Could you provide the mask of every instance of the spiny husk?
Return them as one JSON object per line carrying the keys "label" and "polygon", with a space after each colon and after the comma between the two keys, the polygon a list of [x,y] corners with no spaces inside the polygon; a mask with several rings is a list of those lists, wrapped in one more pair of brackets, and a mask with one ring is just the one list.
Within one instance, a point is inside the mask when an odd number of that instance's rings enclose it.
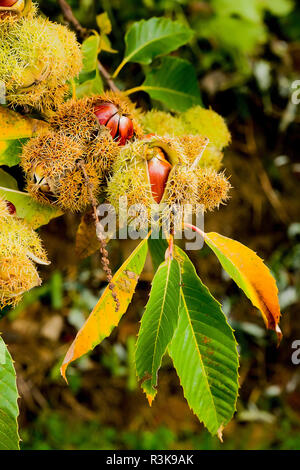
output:
{"label": "spiny husk", "polygon": [[141,138],[144,133],[142,128],[140,124],[142,113],[137,109],[135,104],[122,92],[106,91],[102,95],[93,97],[91,99],[91,103],[93,107],[101,104],[107,102],[111,103],[116,106],[120,113],[121,114],[130,118],[133,124],[134,136],[137,138]]}
{"label": "spiny husk", "polygon": [[207,144],[207,138],[199,135],[183,135],[178,138],[179,143],[183,146],[184,150],[190,164],[193,164],[200,155],[201,155],[199,162],[197,166],[204,168],[213,168],[218,171],[221,167],[223,155],[221,151],[217,149],[214,145],[209,142]]}
{"label": "spiny husk", "polygon": [[217,172],[212,168],[199,168],[197,171],[198,186],[197,190],[198,204],[203,205],[204,209],[211,211],[223,204],[229,199],[228,193],[231,188],[230,182],[223,172]]}
{"label": "spiny husk", "polygon": [[106,92],[101,95],[97,95],[92,97],[87,97],[77,100],[72,99],[60,106],[55,114],[50,119],[50,123],[53,128],[58,131],[74,138],[88,142],[94,139],[101,127],[94,113],[94,108],[105,102],[109,102],[113,104],[119,109],[121,114],[128,116],[132,120],[135,138],[139,138],[143,135],[143,131],[139,124],[139,118],[140,114],[133,103],[122,93]]}
{"label": "spiny husk", "polygon": [[222,150],[230,141],[230,134],[223,118],[213,111],[202,108],[199,106],[195,106],[179,116],[174,116],[169,113],[161,111],[153,110],[142,116],[142,120],[145,132],[163,135],[177,136],[184,147],[185,152],[191,162],[198,152],[197,147],[201,148],[205,137],[209,139],[209,143],[204,151],[198,166],[204,168],[212,167],[216,170],[220,170],[223,156]]}
{"label": "spiny husk", "polygon": [[144,141],[135,141],[122,148],[113,166],[113,174],[108,184],[107,191],[110,203],[118,210],[119,198],[127,196],[128,206],[141,203],[148,207],[155,202],[153,198],[147,172],[147,154],[148,144]]}
{"label": "spiny husk", "polygon": [[34,231],[23,221],[14,216],[11,216],[4,221],[2,220],[0,236],[0,256],[5,255],[8,248],[11,253],[19,251],[26,253],[30,257],[39,259],[41,263],[47,264],[47,256],[40,239],[37,233]]}
{"label": "spiny husk", "polygon": [[180,136],[186,134],[186,126],[182,121],[179,116],[174,116],[167,112],[154,109],[148,112],[141,116],[143,126],[146,134],[151,133],[162,136],[166,135],[175,136]]}
{"label": "spiny husk", "polygon": [[14,254],[7,253],[6,256],[1,256],[0,271],[0,309],[6,306],[14,307],[21,299],[23,294],[27,291],[41,284],[41,280],[33,263],[23,252],[18,252]]}
{"label": "spiny husk", "polygon": [[63,100],[68,90],[67,81],[77,76],[82,66],[82,55],[74,33],[70,31],[64,26],[53,23],[43,17],[33,17],[29,16],[20,19],[12,24],[7,28],[0,28],[0,79],[6,85],[6,97],[8,104],[12,106],[23,105],[31,106],[43,112],[57,107]]}
{"label": "spiny husk", "polygon": [[26,174],[28,192],[39,202],[47,204],[56,204],[64,210],[81,211],[91,203],[90,194],[95,198],[99,195],[102,183],[107,173],[111,168],[119,149],[118,145],[113,140],[109,132],[105,127],[101,126],[97,135],[92,141],[87,144],[86,139],[80,140],[64,134],[51,131],[31,139],[25,144],[21,158],[21,164]]}
{"label": "spiny husk", "polygon": [[92,141],[99,132],[102,126],[99,125],[93,110],[90,97],[86,97],[78,100],[72,99],[67,101],[58,107],[57,111],[50,117],[49,122],[51,126],[55,131],[72,138],[81,142],[88,143]]}
{"label": "spiny husk", "polygon": [[188,204],[192,205],[194,213],[200,209],[196,206],[202,205],[203,210],[212,210],[227,200],[230,185],[223,173],[218,173],[213,169],[194,167],[185,153],[183,146],[177,139],[169,136],[161,137],[156,136],[149,139],[128,144],[121,151],[113,167],[113,174],[109,181],[107,190],[109,200],[118,213],[119,203],[119,198],[126,196],[128,207],[138,204],[142,204],[146,207],[149,216],[152,207],[157,204],[153,197],[149,180],[147,161],[151,147],[158,147],[162,148],[172,166],[160,204],[163,204],[171,209],[171,206]]}
{"label": "spiny husk", "polygon": [[0,28],[7,28],[11,26],[14,22],[19,20],[22,17],[35,17],[37,8],[36,5],[32,3],[32,0],[18,0],[13,6],[9,7],[0,7]]}
{"label": "spiny husk", "polygon": [[14,215],[10,215],[5,209],[6,203],[5,199],[0,198],[0,299],[0,309],[6,306],[15,306],[21,299],[23,293],[36,286],[42,284],[35,266],[34,262],[41,264],[48,264],[47,256],[39,237],[23,220],[19,219]]}
{"label": "spiny husk", "polygon": [[211,109],[206,109],[199,106],[195,106],[181,114],[181,119],[186,126],[187,129],[190,129],[190,133],[207,137],[212,144],[218,149],[222,149],[230,143],[231,139],[230,133],[224,120],[221,116]]}

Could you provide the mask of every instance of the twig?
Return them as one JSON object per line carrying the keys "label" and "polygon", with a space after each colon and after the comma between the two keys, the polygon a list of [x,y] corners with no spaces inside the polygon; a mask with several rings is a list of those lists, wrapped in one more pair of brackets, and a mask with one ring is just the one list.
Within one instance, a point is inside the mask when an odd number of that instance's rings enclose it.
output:
{"label": "twig", "polygon": [[81,168],[85,179],[91,203],[93,208],[96,230],[96,235],[100,243],[101,262],[109,284],[109,288],[116,305],[116,313],[120,307],[120,303],[115,290],[115,286],[112,282],[112,272],[109,266],[108,252],[106,248],[106,243],[105,238],[103,235],[103,227],[99,219],[97,209],[97,202],[93,194],[93,186],[87,174],[86,169],[84,164],[81,160],[77,165]]}
{"label": "twig", "polygon": [[[59,4],[65,18],[68,23],[72,25],[78,34],[82,37],[86,36],[88,30],[82,27],[82,26],[75,16],[70,6],[66,0],[59,0]],[[98,68],[101,74],[104,78],[112,91],[117,92],[119,91],[119,88],[116,86],[109,73],[98,59]]]}
{"label": "twig", "polygon": [[81,26],[81,25],[75,16],[72,10],[72,9],[66,0],[58,0],[59,2],[60,7],[67,22],[71,24],[74,28],[81,36],[85,36],[87,30]]}
{"label": "twig", "polygon": [[98,68],[100,72],[105,79],[108,85],[112,91],[116,92],[120,91],[118,87],[116,86],[109,73],[98,59]]}

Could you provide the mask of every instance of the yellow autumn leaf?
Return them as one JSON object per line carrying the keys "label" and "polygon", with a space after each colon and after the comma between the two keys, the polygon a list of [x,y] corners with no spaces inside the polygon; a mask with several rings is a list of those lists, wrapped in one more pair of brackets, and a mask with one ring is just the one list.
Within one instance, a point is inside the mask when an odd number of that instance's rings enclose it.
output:
{"label": "yellow autumn leaf", "polygon": [[120,305],[118,310],[116,310],[116,304],[109,286],[107,286],[103,294],[86,321],[77,334],[64,359],[61,369],[62,376],[66,379],[66,370],[69,364],[86,353],[97,345],[112,332],[113,328],[117,326],[122,316],[126,311],[134,293],[138,280],[140,274],[144,266],[147,253],[147,245],[148,236],[142,241],[123,264],[114,276],[112,280],[114,287],[114,291],[118,299]]}
{"label": "yellow autumn leaf", "polygon": [[261,258],[253,251],[239,242],[216,233],[212,232],[204,235],[205,241],[215,253],[224,269],[249,298],[253,305],[259,309],[262,315],[267,328],[276,331],[279,342],[283,336],[278,325],[280,318],[280,309],[278,297],[278,291],[275,280]]}
{"label": "yellow autumn leaf", "polygon": [[39,120],[30,118],[22,115],[5,107],[0,106],[0,117],[1,139],[2,141],[26,138],[29,138],[37,134],[43,130],[48,128],[48,124],[46,122]]}

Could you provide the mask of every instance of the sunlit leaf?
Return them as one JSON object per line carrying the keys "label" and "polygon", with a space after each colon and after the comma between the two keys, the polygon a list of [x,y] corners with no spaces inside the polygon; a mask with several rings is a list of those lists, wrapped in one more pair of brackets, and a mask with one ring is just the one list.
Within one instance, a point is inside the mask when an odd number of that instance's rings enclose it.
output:
{"label": "sunlit leaf", "polygon": [[154,18],[147,20],[142,20],[133,24],[128,31],[125,37],[126,46],[124,59],[114,74],[115,77],[121,68],[128,62],[137,62],[143,64],[150,64],[155,57],[166,54],[177,49],[188,42],[193,37],[194,33],[190,28],[179,22],[171,20],[167,18]]}
{"label": "sunlit leaf", "polygon": [[119,309],[116,311],[116,304],[108,285],[104,292],[86,321],[77,334],[65,357],[61,368],[61,372],[64,378],[66,378],[66,369],[71,362],[80,357],[92,349],[106,338],[118,324],[122,316],[126,311],[134,293],[138,280],[140,274],[144,266],[147,253],[147,238],[142,241],[123,264],[114,276],[112,282],[114,286],[114,290],[120,303]]}
{"label": "sunlit leaf", "polygon": [[171,57],[167,57],[162,59],[160,67],[152,70],[146,75],[146,79],[143,84],[138,88],[145,91],[154,99],[162,102],[167,105],[170,110],[183,111],[193,106],[194,105],[201,104],[201,100],[195,71],[192,65],[188,62],[182,59]]}
{"label": "sunlit leaf", "polygon": [[228,324],[219,304],[213,297],[197,275],[194,266],[183,251],[176,247],[176,254],[180,258],[181,270],[181,301],[178,324],[169,351],[183,388],[184,395],[190,407],[212,434],[218,434],[221,439],[222,430],[232,417],[236,408],[236,403],[238,391],[238,354],[232,329]]}
{"label": "sunlit leaf", "polygon": [[20,160],[20,156],[22,152],[22,147],[28,139],[15,139],[17,140],[12,140],[0,141],[0,165],[5,165],[10,167],[19,164]]}
{"label": "sunlit leaf", "polygon": [[5,187],[0,186],[0,196],[7,200],[15,205],[18,217],[25,219],[29,225],[33,228],[37,228],[43,225],[48,224],[51,219],[59,216],[63,213],[59,209],[47,205],[43,205],[34,200],[30,195],[30,194]]}
{"label": "sunlit leaf", "polygon": [[112,27],[111,22],[107,13],[108,12],[104,12],[96,16],[96,21],[101,33],[107,35],[111,33],[112,29]]}
{"label": "sunlit leaf", "polygon": [[82,73],[87,73],[96,70],[97,66],[98,55],[99,51],[100,37],[98,34],[94,34],[85,39],[82,45],[83,61],[83,66],[81,74]]}
{"label": "sunlit leaf", "polygon": [[160,265],[153,279],[150,297],[143,315],[137,343],[136,356],[136,368],[139,379],[143,380],[142,387],[151,403],[156,394],[157,378],[158,371],[161,365],[161,361],[172,338],[178,321],[178,313],[180,297],[180,268],[177,260],[169,258]]}
{"label": "sunlit leaf", "polygon": [[281,332],[278,325],[280,317],[280,308],[278,298],[278,291],[275,280],[267,267],[254,251],[236,241],[216,233],[205,233],[205,241],[217,256],[223,268],[244,292],[255,307],[259,309],[265,322],[267,328],[275,330],[280,341],[281,338]]}
{"label": "sunlit leaf", "polygon": [[19,413],[17,401],[18,397],[18,392],[16,384],[16,374],[14,368],[12,359],[8,350],[0,335],[0,450],[19,450],[19,441],[17,417]]}
{"label": "sunlit leaf", "polygon": [[45,129],[48,129],[49,125],[45,122],[40,120],[34,119],[24,116],[9,109],[5,107],[0,105],[0,117],[1,141],[28,138],[33,136]]}

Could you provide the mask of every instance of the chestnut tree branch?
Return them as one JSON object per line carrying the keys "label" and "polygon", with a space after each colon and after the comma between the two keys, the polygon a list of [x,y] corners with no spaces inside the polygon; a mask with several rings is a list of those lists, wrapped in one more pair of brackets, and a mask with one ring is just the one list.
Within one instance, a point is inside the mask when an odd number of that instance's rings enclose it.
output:
{"label": "chestnut tree branch", "polygon": [[[64,17],[69,24],[73,26],[73,27],[80,36],[84,38],[87,34],[87,29],[83,28],[79,21],[78,21],[73,12],[71,7],[66,0],[58,0],[61,9]],[[109,73],[100,61],[98,59],[98,68],[101,74],[104,78],[112,91],[117,92],[119,91],[119,88],[116,86]]]}

